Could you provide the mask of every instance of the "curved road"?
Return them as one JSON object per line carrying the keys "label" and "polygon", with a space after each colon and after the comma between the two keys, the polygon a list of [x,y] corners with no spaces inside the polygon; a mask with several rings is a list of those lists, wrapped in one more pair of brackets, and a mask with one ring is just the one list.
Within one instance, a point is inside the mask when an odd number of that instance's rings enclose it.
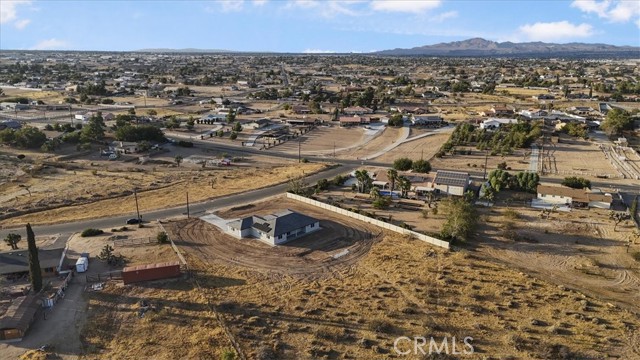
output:
{"label": "curved road", "polygon": [[[261,199],[284,193],[287,189],[289,183],[283,183],[274,186],[231,195],[213,199],[202,202],[190,204],[190,213],[195,216],[201,216],[205,211],[255,202]],[[107,228],[120,227],[126,225],[126,220],[135,216],[135,214],[122,214],[117,216],[107,218],[93,219],[70,223],[63,223],[51,225],[37,225],[33,227],[34,233],[38,235],[67,234],[81,231],[87,228]],[[145,222],[177,216],[186,215],[186,206],[181,206],[140,213]],[[322,178],[332,178],[339,174],[349,173],[357,167],[351,166],[339,166],[305,177],[306,183],[313,184]],[[10,232],[21,234],[26,239],[26,231],[24,227],[17,228],[9,228],[0,230],[0,238],[4,238]]]}

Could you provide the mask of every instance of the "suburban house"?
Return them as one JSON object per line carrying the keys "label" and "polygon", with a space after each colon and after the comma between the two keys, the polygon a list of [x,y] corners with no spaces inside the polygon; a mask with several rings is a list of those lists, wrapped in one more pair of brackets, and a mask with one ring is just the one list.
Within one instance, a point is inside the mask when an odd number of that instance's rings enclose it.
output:
{"label": "suburban house", "polygon": [[252,129],[254,130],[259,129],[266,127],[270,124],[270,120],[265,118],[261,118],[263,119],[258,119],[245,124],[243,124],[243,128]]}
{"label": "suburban house", "polygon": [[228,115],[224,114],[209,114],[199,119],[200,123],[207,124],[211,124],[215,122],[225,122]]}
{"label": "suburban house", "polygon": [[418,126],[440,127],[443,121],[442,117],[439,115],[414,115],[410,118],[412,125]]}
{"label": "suburban house", "polygon": [[343,109],[343,113],[347,114],[348,115],[361,115],[371,113],[373,113],[373,110],[369,108],[357,106],[352,106],[354,107],[347,107]]}
{"label": "suburban house", "polygon": [[512,116],[516,113],[512,107],[503,105],[494,105],[488,112],[494,116]]}
{"label": "suburban house", "polygon": [[517,123],[518,119],[510,119],[494,118],[490,118],[486,120],[485,120],[480,123],[480,128],[482,129],[491,130],[495,130],[499,128],[501,126],[505,124],[510,124]]}
{"label": "suburban house", "polygon": [[433,181],[433,186],[434,190],[447,194],[452,195],[462,196],[466,191],[470,183],[470,174],[462,172],[448,171],[438,170],[435,177]]}
{"label": "suburban house", "polygon": [[340,126],[349,126],[365,124],[369,124],[372,120],[368,117],[363,117],[356,115],[352,116],[342,116],[339,118]]}
{"label": "suburban house", "polygon": [[[20,249],[0,252],[0,276],[5,277],[16,277],[28,274],[29,270],[29,261],[28,263],[29,254],[27,249]],[[64,247],[54,248],[38,249],[38,254],[42,275],[43,277],[54,276],[60,271],[65,256]]]}
{"label": "suburban house", "polygon": [[298,114],[310,114],[311,112],[311,111],[308,106],[302,105],[293,105],[292,108],[293,113]]}
{"label": "suburban house", "polygon": [[540,119],[546,116],[548,113],[547,111],[539,109],[529,109],[527,110],[522,110],[519,112],[519,116],[520,115],[527,118],[528,119]]}
{"label": "suburban house", "polygon": [[576,189],[565,187],[542,185],[537,186],[537,199],[549,204],[558,205],[568,205],[574,207],[592,208],[590,207],[605,209],[609,209],[613,200],[612,195],[605,193],[591,192],[584,189]]}
{"label": "suburban house", "polygon": [[27,104],[16,103],[10,102],[3,102],[1,103],[0,104],[0,109],[5,110],[10,110],[14,111],[23,110],[28,110],[31,106]]}
{"label": "suburban house", "polygon": [[8,128],[11,129],[17,130],[21,128],[23,126],[18,121],[14,120],[3,120],[1,121],[0,122],[0,130],[3,130]]}
{"label": "suburban house", "polygon": [[114,141],[109,145],[109,150],[115,153],[124,154],[136,153],[138,150],[138,145],[136,142]]}
{"label": "suburban house", "polygon": [[227,223],[229,233],[239,238],[244,238],[253,237],[272,245],[282,244],[320,229],[319,220],[287,209],[279,213],[263,216],[255,215]]}

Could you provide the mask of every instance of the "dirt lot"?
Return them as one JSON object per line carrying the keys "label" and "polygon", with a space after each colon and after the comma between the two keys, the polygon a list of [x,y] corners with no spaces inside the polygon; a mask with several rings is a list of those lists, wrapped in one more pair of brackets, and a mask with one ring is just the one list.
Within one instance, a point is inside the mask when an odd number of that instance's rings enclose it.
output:
{"label": "dirt lot", "polygon": [[[237,239],[221,231],[217,227],[197,219],[172,222],[165,226],[171,237],[181,240],[176,242],[190,253],[203,259],[216,258],[238,266],[243,266],[265,274],[272,273],[296,277],[321,277],[353,264],[367,253],[372,244],[379,240],[380,229],[363,223],[346,222],[344,218],[322,210],[283,198],[277,198],[278,209],[274,209],[274,201],[258,203],[252,206],[243,206],[238,209],[218,212],[217,215],[226,219],[238,218],[254,214],[265,215],[285,209],[291,209],[320,219],[321,230],[281,246],[273,247],[252,239]],[[333,256],[339,256],[336,260]]]}
{"label": "dirt lot", "polygon": [[[348,128],[342,128],[337,126],[327,127],[321,126],[308,133],[301,137],[301,152],[304,154],[312,154],[321,153],[332,154],[335,145],[336,153],[342,149],[350,147],[360,143],[364,140],[363,129],[358,127]],[[294,153],[298,153],[298,142],[296,138],[274,148],[275,151]]]}
{"label": "dirt lot", "polygon": [[[300,276],[290,268],[296,264],[286,259],[281,269],[265,268],[253,262],[231,262],[227,253],[219,254],[220,248],[208,252],[199,245],[212,235],[184,232],[181,239],[194,235],[202,238],[182,242],[181,248],[186,251],[188,260],[206,271],[201,274],[203,285],[249,359],[270,354],[277,359],[368,358],[393,357],[393,342],[396,337],[419,335],[438,338],[445,336],[472,336],[477,358],[487,355],[502,358],[561,358],[562,354],[573,353],[573,358],[610,356],[626,358],[638,357],[640,318],[632,313],[575,291],[533,278],[513,269],[513,265],[501,265],[492,261],[494,254],[461,252],[441,252],[421,242],[385,233],[382,241],[376,242],[364,256],[349,266],[338,267],[320,277]],[[219,215],[245,214],[244,210]],[[275,248],[263,248],[264,252],[279,251]],[[263,259],[271,259],[273,254],[264,254]],[[251,248],[248,252],[253,255],[257,249]]]}
{"label": "dirt lot", "polygon": [[625,245],[631,236],[633,227],[629,225],[619,224],[615,232],[608,210],[595,209],[585,210],[574,210],[569,213],[559,212],[552,214],[550,219],[540,219],[540,210],[512,205],[512,209],[517,213],[519,217],[508,219],[504,217],[504,210],[482,209],[482,219],[481,240],[480,251],[549,281],[580,289],[587,293],[607,301],[639,311],[640,295],[637,290],[640,286],[640,263],[632,258],[633,253],[640,250],[640,241],[630,247],[629,254]]}
{"label": "dirt lot", "polygon": [[[16,172],[4,179],[4,183],[0,183],[1,196],[5,211],[10,209],[19,210],[38,208],[54,205],[65,205],[56,209],[10,218],[0,222],[3,225],[12,225],[30,222],[35,224],[59,222],[108,216],[114,213],[135,213],[135,202],[132,195],[134,188],[143,189],[137,194],[141,211],[163,208],[170,204],[177,206],[185,203],[186,199],[176,198],[176,192],[189,191],[190,201],[195,202],[215,197],[279,183],[306,173],[310,173],[323,168],[323,164],[297,164],[280,166],[269,164],[269,169],[257,168],[226,168],[181,170],[177,168],[132,165],[105,171],[102,167],[89,167],[76,170],[66,170],[53,167],[40,167],[35,176],[21,170],[20,166],[15,166]],[[70,205],[84,202],[84,205]]]}
{"label": "dirt lot", "polygon": [[360,146],[337,153],[337,157],[342,158],[357,159],[362,158],[381,150],[390,145],[398,140],[401,134],[402,128],[386,127],[383,131],[383,133],[379,135],[372,140]]}
{"label": "dirt lot", "polygon": [[404,143],[382,155],[374,159],[377,161],[381,161],[392,162],[396,159],[402,157],[407,157],[413,160],[418,160],[422,158],[427,160],[432,158],[438,151],[441,145],[448,140],[450,134],[435,134]]}
{"label": "dirt lot", "polygon": [[606,158],[602,150],[594,142],[561,136],[559,144],[546,144],[544,150],[543,166],[545,170],[567,175],[579,175],[584,174],[585,176],[606,175],[617,175],[617,171]]}
{"label": "dirt lot", "polygon": [[515,149],[513,155],[502,156],[498,155],[485,157],[485,152],[477,150],[475,147],[461,146],[457,146],[456,150],[472,150],[472,155],[447,155],[441,158],[433,158],[429,161],[434,168],[439,168],[463,171],[476,171],[481,172],[484,168],[486,158],[488,171],[496,169],[498,164],[504,162],[514,171],[523,171],[528,169],[530,158],[530,150],[526,149]]}

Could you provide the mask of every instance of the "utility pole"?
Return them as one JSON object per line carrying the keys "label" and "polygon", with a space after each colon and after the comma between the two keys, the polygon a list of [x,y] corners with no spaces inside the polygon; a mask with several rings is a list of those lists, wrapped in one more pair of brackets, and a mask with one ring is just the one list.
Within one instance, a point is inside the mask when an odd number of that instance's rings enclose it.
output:
{"label": "utility pole", "polygon": [[298,163],[302,162],[301,161],[301,146],[300,137],[298,137]]}
{"label": "utility pole", "polygon": [[187,192],[186,190],[186,202],[187,200],[186,205],[187,217],[189,220],[190,216],[189,201],[189,199],[188,190]]}
{"label": "utility pole", "polygon": [[73,122],[74,118],[73,118],[71,109],[71,105],[69,105],[69,112],[71,124],[72,126],[74,125]]}
{"label": "utility pole", "polygon": [[137,195],[137,189],[134,189],[134,195],[136,206],[137,217],[139,221],[139,227],[141,227],[141,218],[139,210],[138,200]]}
{"label": "utility pole", "polygon": [[484,171],[483,180],[486,180],[487,171],[488,157],[488,150],[486,150],[485,153],[485,160]]}
{"label": "utility pole", "polygon": [[334,140],[333,149],[333,156],[335,159],[336,155],[336,147],[335,142]]}

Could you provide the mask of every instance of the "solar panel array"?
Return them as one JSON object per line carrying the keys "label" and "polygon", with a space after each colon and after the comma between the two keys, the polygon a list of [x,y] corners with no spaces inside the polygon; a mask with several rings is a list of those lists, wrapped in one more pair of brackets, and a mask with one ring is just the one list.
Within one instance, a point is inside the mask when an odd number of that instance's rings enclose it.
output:
{"label": "solar panel array", "polygon": [[468,183],[469,177],[468,173],[438,170],[436,174],[435,181],[434,179],[435,184],[440,184],[444,185],[464,187]]}

